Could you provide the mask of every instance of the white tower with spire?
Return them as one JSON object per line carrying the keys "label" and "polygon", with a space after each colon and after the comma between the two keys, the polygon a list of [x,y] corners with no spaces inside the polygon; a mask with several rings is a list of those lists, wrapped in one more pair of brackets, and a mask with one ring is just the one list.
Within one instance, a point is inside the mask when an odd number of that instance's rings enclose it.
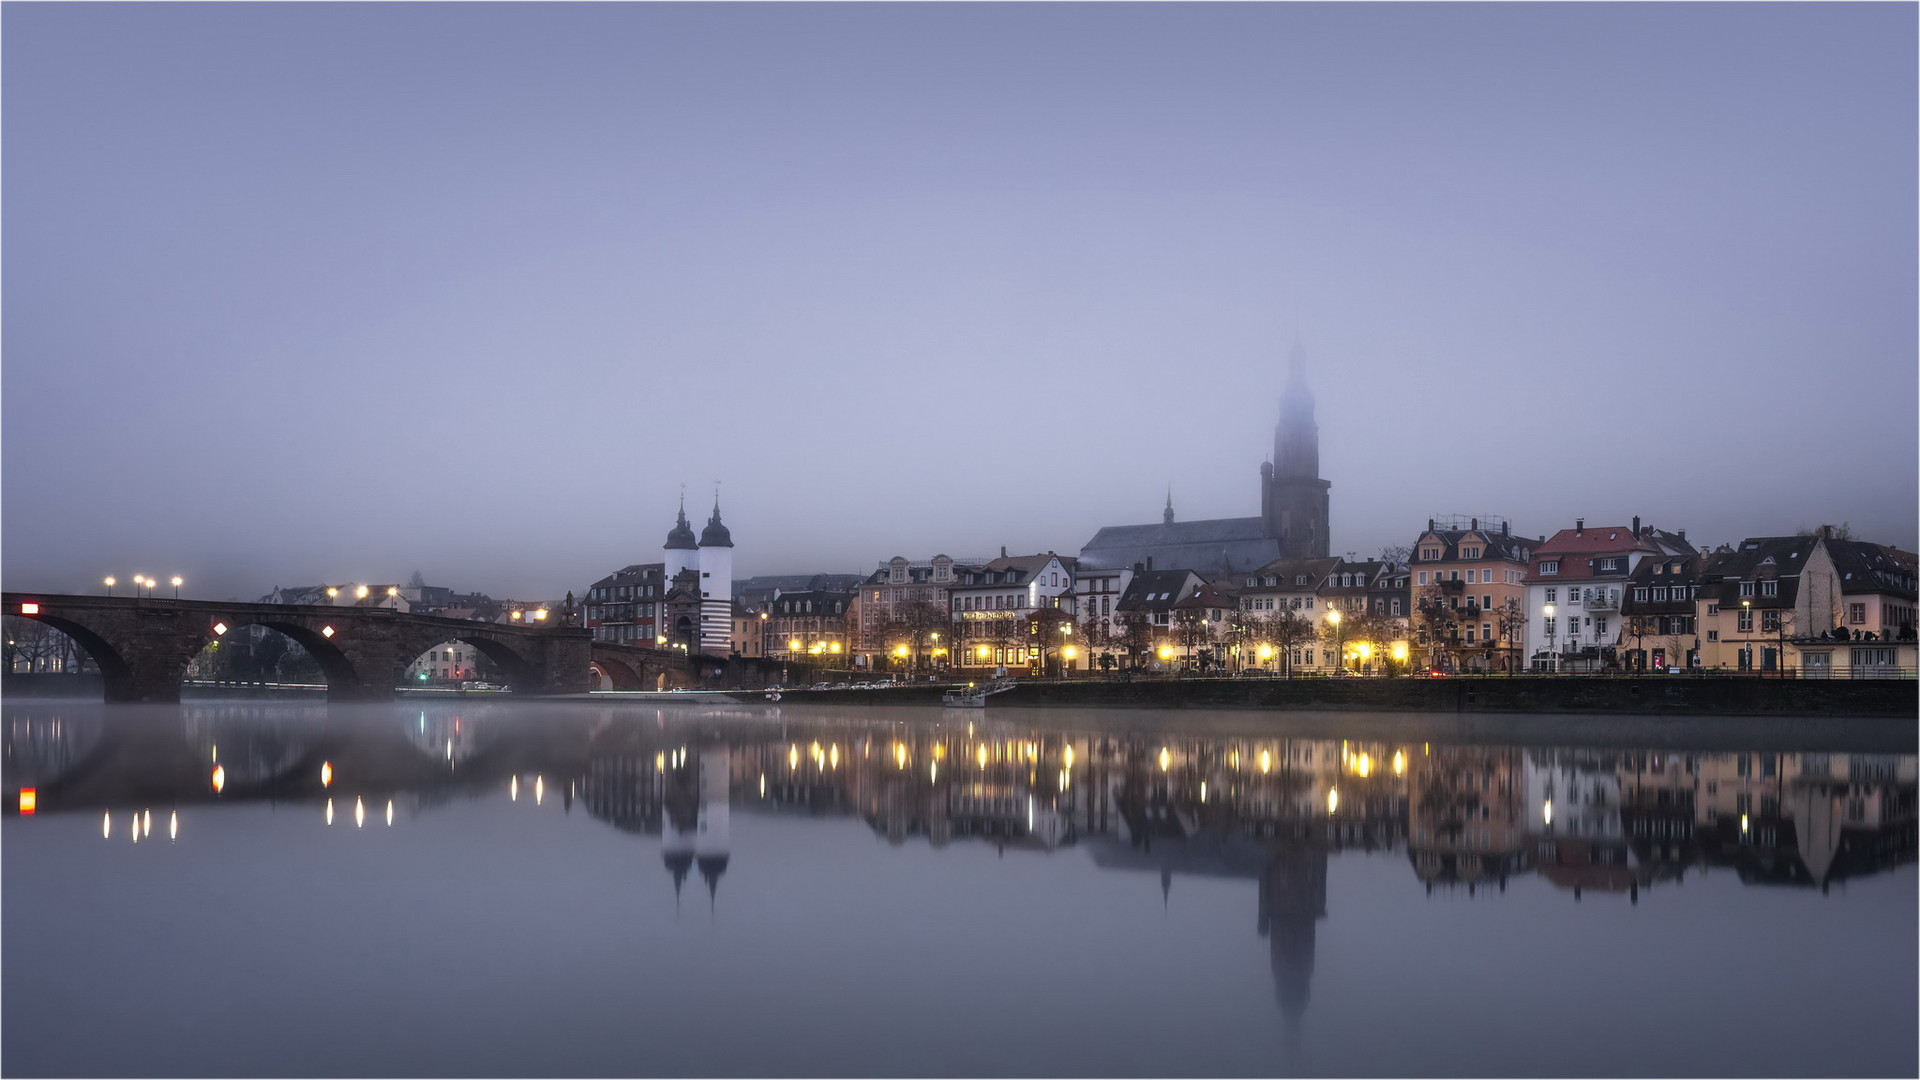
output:
{"label": "white tower with spire", "polygon": [[728,529],[721,520],[718,494],[716,490],[713,512],[698,540],[697,564],[700,575],[701,605],[701,648],[707,655],[724,656],[729,652],[732,639],[732,559],[733,543]]}

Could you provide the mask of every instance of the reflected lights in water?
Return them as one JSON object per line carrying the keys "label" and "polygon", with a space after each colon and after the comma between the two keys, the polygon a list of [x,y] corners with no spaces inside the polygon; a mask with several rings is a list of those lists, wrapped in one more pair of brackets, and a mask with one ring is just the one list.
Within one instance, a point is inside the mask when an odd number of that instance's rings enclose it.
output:
{"label": "reflected lights in water", "polygon": [[330,762],[323,762],[320,775],[323,787],[330,787],[333,776],[333,770]]}
{"label": "reflected lights in water", "polygon": [[1406,767],[1406,758],[1404,752],[1396,750],[1392,760],[1392,770],[1395,776],[1404,776]]}
{"label": "reflected lights in water", "polygon": [[1330,788],[1328,792],[1327,801],[1328,814],[1332,815],[1337,812],[1339,797],[1337,788]]}
{"label": "reflected lights in water", "polygon": [[141,832],[143,836],[150,835],[151,831],[151,810],[149,809],[144,812],[141,822]]}
{"label": "reflected lights in water", "polygon": [[1543,801],[1543,824],[1548,825],[1552,825],[1552,802],[1550,798]]}
{"label": "reflected lights in water", "polygon": [[394,816],[394,806],[393,802],[390,798],[386,803],[385,814],[385,822],[388,827],[392,827]]}
{"label": "reflected lights in water", "polygon": [[1264,774],[1270,773],[1271,769],[1271,756],[1268,750],[1262,749],[1260,753],[1259,763],[1260,771]]}
{"label": "reflected lights in water", "polygon": [[544,780],[542,775],[536,775],[535,792],[536,806],[543,804],[544,788]]}
{"label": "reflected lights in water", "polygon": [[223,791],[225,783],[226,772],[223,766],[216,765],[211,778],[212,785],[215,793],[219,794]]}
{"label": "reflected lights in water", "polygon": [[326,802],[325,807],[325,823],[330,826],[333,822],[334,816],[334,808],[333,801],[330,797]]}
{"label": "reflected lights in water", "polygon": [[179,829],[177,811],[170,813],[169,828],[169,838],[171,842],[177,839]]}
{"label": "reflected lights in water", "polygon": [[354,817],[356,828],[363,827],[365,815],[363,801],[360,797],[356,796],[354,812]]}
{"label": "reflected lights in water", "polygon": [[1159,768],[1164,772],[1168,771],[1170,763],[1170,756],[1169,751],[1166,747],[1162,747],[1159,754]]}
{"label": "reflected lights in water", "polygon": [[29,787],[20,788],[19,799],[19,811],[22,816],[33,816],[37,810],[37,789]]}
{"label": "reflected lights in water", "polygon": [[517,802],[518,790],[518,781],[517,774],[510,779],[510,799]]}
{"label": "reflected lights in water", "polygon": [[102,834],[103,838],[109,838],[111,834],[111,816],[110,812],[103,813]]}

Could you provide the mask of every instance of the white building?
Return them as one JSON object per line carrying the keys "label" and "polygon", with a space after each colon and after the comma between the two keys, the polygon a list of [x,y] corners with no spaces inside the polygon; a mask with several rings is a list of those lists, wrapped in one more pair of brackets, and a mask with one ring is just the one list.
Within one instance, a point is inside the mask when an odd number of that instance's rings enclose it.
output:
{"label": "white building", "polygon": [[1607,653],[1618,648],[1625,628],[1621,608],[1633,569],[1646,557],[1660,558],[1694,553],[1683,536],[1644,526],[1636,516],[1630,525],[1588,527],[1578,518],[1574,528],[1561,530],[1534,548],[1524,582],[1525,654],[1534,670],[1581,672],[1600,670],[1606,663]]}

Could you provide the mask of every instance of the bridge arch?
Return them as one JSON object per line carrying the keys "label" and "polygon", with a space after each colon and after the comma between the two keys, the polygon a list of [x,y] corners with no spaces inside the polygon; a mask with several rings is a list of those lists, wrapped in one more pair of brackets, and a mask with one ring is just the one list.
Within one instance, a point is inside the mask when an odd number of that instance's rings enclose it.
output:
{"label": "bridge arch", "polygon": [[511,645],[483,631],[485,624],[476,624],[474,632],[453,628],[428,635],[414,634],[404,647],[410,651],[402,660],[400,671],[396,672],[395,685],[404,683],[405,670],[426,653],[450,643],[469,645],[497,669],[509,688],[517,692],[530,692],[539,689],[540,675],[538,665]]}
{"label": "bridge arch", "polygon": [[647,689],[646,681],[640,670],[620,660],[607,657],[595,657],[589,664],[598,676],[599,688],[620,691],[633,691]]}
{"label": "bridge arch", "polygon": [[[283,635],[302,648],[319,666],[331,697],[349,695],[364,685],[361,674],[341,647],[333,643],[329,635],[300,623],[264,616],[251,617],[240,615],[231,621],[216,619],[208,627],[199,648],[188,659],[188,663],[209,644],[231,638],[233,631],[249,626],[259,626]],[[186,675],[186,664],[182,664],[177,676],[183,681]],[[218,626],[226,626],[225,633],[218,630]]]}
{"label": "bridge arch", "polygon": [[126,657],[108,641],[93,629],[81,622],[51,614],[42,613],[19,616],[47,625],[71,638],[98,665],[105,687],[107,700],[115,700],[116,690],[124,694],[132,689],[133,677],[132,667]]}

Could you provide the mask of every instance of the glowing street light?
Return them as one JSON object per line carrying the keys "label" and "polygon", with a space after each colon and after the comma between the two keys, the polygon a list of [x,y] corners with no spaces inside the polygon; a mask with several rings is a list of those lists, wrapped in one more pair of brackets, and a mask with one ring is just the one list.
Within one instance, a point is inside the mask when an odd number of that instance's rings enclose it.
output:
{"label": "glowing street light", "polygon": [[111,597],[111,589],[116,583],[116,578],[111,576],[104,577],[104,583],[106,590],[106,596]]}
{"label": "glowing street light", "polygon": [[1557,636],[1557,626],[1554,620],[1556,608],[1554,604],[1548,603],[1543,606],[1542,610],[1549,641],[1549,652],[1553,665],[1553,669],[1557,674],[1558,656],[1555,644]]}
{"label": "glowing street light", "polygon": [[179,590],[183,582],[183,577],[176,575],[169,580],[174,590],[174,597],[177,601],[179,597]]}

